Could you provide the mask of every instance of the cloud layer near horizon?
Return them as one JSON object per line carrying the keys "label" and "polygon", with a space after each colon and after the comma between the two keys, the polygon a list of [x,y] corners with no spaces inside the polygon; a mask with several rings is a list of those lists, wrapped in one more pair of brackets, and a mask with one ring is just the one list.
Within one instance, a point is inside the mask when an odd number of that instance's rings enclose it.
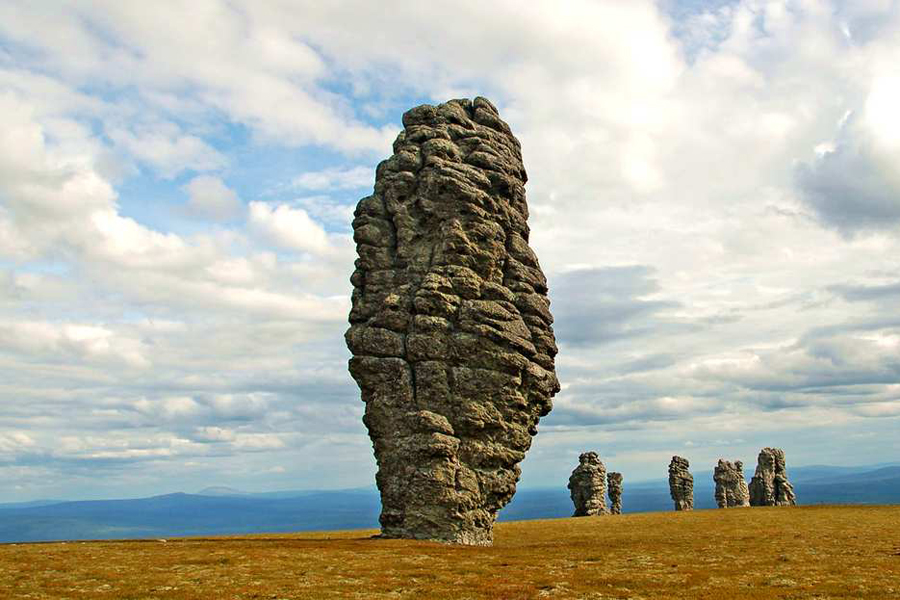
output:
{"label": "cloud layer near horizon", "polygon": [[456,3],[443,14],[425,3],[397,3],[389,15],[375,3],[206,2],[152,4],[7,2],[0,7],[0,476],[10,483],[0,500],[128,495],[223,484],[254,489],[325,488],[370,485],[374,468],[357,391],[347,372],[343,339],[354,250],[348,227],[354,203],[370,189],[376,162],[388,155],[403,112],[412,105],[480,94],[490,96],[522,142],[529,178],[532,242],[549,277],[560,346],[558,365],[563,388],[523,467],[524,483],[552,485],[564,480],[581,450],[596,449],[630,480],[662,475],[672,453],[687,455],[700,468],[722,456],[752,461],[759,446],[782,445],[794,464],[897,461],[900,450],[900,315],[895,308],[900,287],[900,43],[900,8],[892,2],[754,1],[712,3],[652,2]]}

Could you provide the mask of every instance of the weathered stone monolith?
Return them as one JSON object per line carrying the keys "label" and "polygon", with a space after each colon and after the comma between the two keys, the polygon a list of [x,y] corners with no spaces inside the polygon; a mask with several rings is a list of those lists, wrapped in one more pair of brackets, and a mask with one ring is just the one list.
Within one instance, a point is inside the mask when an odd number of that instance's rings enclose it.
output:
{"label": "weathered stone monolith", "polygon": [[689,461],[683,457],[673,456],[669,466],[669,480],[670,494],[674,503],[674,507],[676,511],[688,511],[693,510],[694,505],[693,490],[693,477],[689,470]]}
{"label": "weathered stone monolith", "polygon": [[749,493],[742,469],[743,465],[741,461],[730,462],[720,459],[714,471],[715,491],[716,504],[720,508],[749,507]]}
{"label": "weathered stone monolith", "polygon": [[569,479],[568,487],[575,509],[573,516],[592,516],[609,514],[606,503],[606,469],[597,452],[586,452],[579,455],[579,464],[573,471]]}
{"label": "weathered stone monolith", "polygon": [[610,514],[621,514],[622,506],[623,480],[623,475],[618,472],[609,472],[607,475],[607,490],[610,501]]}
{"label": "weathered stone monolith", "polygon": [[377,167],[374,194],[359,201],[353,225],[358,257],[351,280],[354,287],[346,341],[353,355],[349,366],[366,405],[364,418],[378,463],[377,483],[382,499],[381,530],[384,537],[417,538],[478,545],[490,545],[496,513],[512,499],[520,473],[519,465],[531,444],[540,417],[548,414],[559,385],[554,369],[555,344],[545,278],[529,242],[524,184],[526,180],[519,143],[489,100],[478,98],[416,107],[403,114],[404,129],[393,144],[393,155]]}
{"label": "weathered stone monolith", "polygon": [[796,506],[796,497],[792,486],[787,479],[785,454],[783,450],[776,448],[763,448],[758,455],[758,462],[755,473],[749,485],[749,500],[751,506]]}

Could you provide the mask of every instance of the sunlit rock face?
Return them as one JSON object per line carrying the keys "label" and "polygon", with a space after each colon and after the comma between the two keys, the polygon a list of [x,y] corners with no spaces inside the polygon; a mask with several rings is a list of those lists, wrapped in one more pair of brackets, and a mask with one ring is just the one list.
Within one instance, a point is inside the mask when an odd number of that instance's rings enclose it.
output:
{"label": "sunlit rock face", "polygon": [[796,506],[796,497],[792,486],[787,479],[785,454],[783,450],[776,448],[763,448],[758,455],[758,465],[749,486],[750,506]]}
{"label": "sunlit rock face", "polygon": [[579,464],[573,471],[569,479],[568,487],[575,509],[573,516],[592,516],[609,514],[606,502],[606,497],[607,474],[605,466],[596,452],[584,452],[579,457]]}
{"label": "sunlit rock face", "polygon": [[714,470],[715,492],[716,503],[719,508],[750,507],[749,498],[749,492],[742,468],[744,464],[740,461],[730,462],[720,459]]}
{"label": "sunlit rock face", "polygon": [[621,514],[622,510],[623,477],[622,473],[616,472],[609,472],[607,475],[607,491],[610,501],[610,514]]}
{"label": "sunlit rock face", "polygon": [[689,461],[683,457],[673,456],[669,465],[669,480],[670,494],[674,503],[674,507],[676,511],[688,511],[693,510],[694,506],[693,485],[693,477],[689,470]]}
{"label": "sunlit rock face", "polygon": [[473,545],[490,545],[496,513],[512,499],[520,473],[519,465],[529,448],[540,418],[551,411],[553,396],[560,390],[553,359],[557,353],[544,275],[530,246],[524,185],[526,180],[519,143],[488,99],[476,98],[419,106],[402,115],[404,128],[394,143],[392,156],[377,167],[374,194],[359,201],[352,226],[358,254],[346,342],[353,355],[349,366],[366,406],[364,420],[373,444],[378,467],[376,481],[382,498],[382,536],[438,540]]}

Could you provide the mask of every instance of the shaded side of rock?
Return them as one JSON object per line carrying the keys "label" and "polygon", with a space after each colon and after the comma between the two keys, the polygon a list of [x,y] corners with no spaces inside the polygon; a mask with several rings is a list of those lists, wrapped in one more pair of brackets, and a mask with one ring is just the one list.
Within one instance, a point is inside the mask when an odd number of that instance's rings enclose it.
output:
{"label": "shaded side of rock", "polygon": [[779,448],[767,448],[761,450],[758,456],[758,463],[753,477],[749,486],[750,506],[796,506],[796,497],[792,486],[787,479],[785,452]]}
{"label": "shaded side of rock", "polygon": [[621,514],[622,510],[623,476],[620,472],[609,472],[607,475],[607,490],[610,502],[609,509],[611,514]]}
{"label": "shaded side of rock", "polygon": [[579,464],[573,471],[569,479],[568,487],[575,509],[573,516],[591,516],[608,514],[606,502],[606,469],[597,452],[584,452],[579,457]]}
{"label": "shaded side of rock", "polygon": [[720,459],[714,470],[715,496],[717,507],[722,508],[745,507],[750,506],[749,499],[749,490],[742,471],[743,463],[739,461],[731,462]]}
{"label": "shaded side of rock", "polygon": [[693,486],[693,477],[689,470],[689,461],[683,457],[673,456],[670,462],[668,470],[669,474],[669,483],[670,493],[676,511],[688,511],[693,510],[694,505]]}
{"label": "shaded side of rock", "polygon": [[514,495],[522,461],[537,430],[538,420],[552,409],[552,398],[559,389],[553,360],[557,352],[544,274],[530,245],[520,144],[489,100],[478,98],[415,107],[403,115],[404,128],[394,143],[392,156],[377,166],[374,193],[358,202],[353,227],[358,257],[351,280],[354,287],[346,341],[353,356],[349,366],[366,406],[364,418],[378,464],[376,480],[382,499],[381,528],[384,537],[416,538],[480,545],[490,544],[496,514]]}

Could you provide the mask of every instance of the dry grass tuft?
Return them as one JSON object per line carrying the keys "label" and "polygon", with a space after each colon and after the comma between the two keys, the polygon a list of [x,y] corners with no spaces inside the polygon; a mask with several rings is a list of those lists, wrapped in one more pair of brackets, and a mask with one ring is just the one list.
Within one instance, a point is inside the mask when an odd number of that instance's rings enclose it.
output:
{"label": "dry grass tuft", "polygon": [[457,547],[425,542],[370,539],[374,531],[108,542],[0,545],[0,599],[237,599],[414,598],[462,600],[487,598],[682,599],[900,599],[900,506],[886,507],[819,507],[710,510],[503,523],[496,526],[496,544],[490,548]]}

